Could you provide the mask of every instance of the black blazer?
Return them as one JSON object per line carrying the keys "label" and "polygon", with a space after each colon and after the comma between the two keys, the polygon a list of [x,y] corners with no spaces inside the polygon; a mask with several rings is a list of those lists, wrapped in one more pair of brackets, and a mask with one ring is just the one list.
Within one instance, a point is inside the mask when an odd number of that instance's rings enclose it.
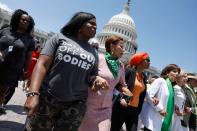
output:
{"label": "black blazer", "polygon": [[[130,91],[132,91],[134,87],[135,80],[136,74],[136,69],[134,68],[130,68],[132,69],[126,69],[125,72],[125,77],[126,83]],[[138,112],[139,111],[138,113],[139,115],[142,109],[142,106],[144,102],[145,94],[146,96],[146,91],[147,87],[146,86],[147,82],[147,78],[145,74],[143,72],[143,79],[145,86],[145,90],[142,92],[141,93],[139,99],[139,103],[138,110],[139,108]]]}

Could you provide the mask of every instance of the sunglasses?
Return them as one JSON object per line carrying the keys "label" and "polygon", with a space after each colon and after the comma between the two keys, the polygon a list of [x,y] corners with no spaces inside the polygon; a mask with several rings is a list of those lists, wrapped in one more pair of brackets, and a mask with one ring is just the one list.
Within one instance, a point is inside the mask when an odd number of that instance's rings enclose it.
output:
{"label": "sunglasses", "polygon": [[146,62],[150,62],[150,58],[146,58],[145,60]]}

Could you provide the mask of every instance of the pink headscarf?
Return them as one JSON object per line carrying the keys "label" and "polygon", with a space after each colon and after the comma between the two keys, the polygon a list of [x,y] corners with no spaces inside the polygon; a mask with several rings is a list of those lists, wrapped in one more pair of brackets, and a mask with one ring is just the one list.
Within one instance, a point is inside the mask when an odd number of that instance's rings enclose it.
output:
{"label": "pink headscarf", "polygon": [[132,56],[130,60],[130,65],[132,66],[136,66],[142,62],[144,60],[148,58],[149,58],[149,57],[148,53],[144,52],[139,52],[141,53],[137,53]]}

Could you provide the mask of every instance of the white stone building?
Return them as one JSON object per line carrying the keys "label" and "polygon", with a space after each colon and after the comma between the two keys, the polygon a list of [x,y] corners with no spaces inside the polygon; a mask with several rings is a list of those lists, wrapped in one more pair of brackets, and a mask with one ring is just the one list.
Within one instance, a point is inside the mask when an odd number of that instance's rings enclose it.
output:
{"label": "white stone building", "polygon": [[1,27],[6,24],[9,24],[10,22],[11,17],[12,13],[10,11],[6,10],[0,8],[0,27]]}
{"label": "white stone building", "polygon": [[[138,44],[136,42],[137,36],[136,29],[134,21],[130,15],[129,16],[130,6],[130,0],[127,0],[129,1],[125,4],[123,9],[121,13],[118,14],[113,16],[104,27],[102,31],[96,36],[100,43],[99,46],[99,51],[103,53],[104,51],[105,53],[105,42],[108,37],[112,35],[116,35],[122,37],[125,43],[124,45],[124,49],[125,51],[123,57],[120,59],[125,63],[127,63],[132,55],[133,54],[135,54],[138,48]],[[160,75],[160,71],[154,67],[151,66],[146,72],[147,76],[150,77],[154,75],[158,76]]]}
{"label": "white stone building", "polygon": [[[132,18],[129,14],[130,8],[130,0],[127,0],[129,1],[125,4],[123,9],[122,12],[112,17],[104,27],[102,31],[99,34],[98,32],[97,38],[99,41],[100,42],[99,49],[100,52],[105,52],[105,44],[104,46],[105,41],[108,37],[112,35],[116,35],[121,37],[124,39],[125,43],[124,49],[125,51],[123,57],[120,59],[124,62],[127,62],[130,58],[131,55],[136,53],[138,46],[136,42],[137,36],[134,20]],[[55,34],[56,33],[50,32],[50,33],[42,31],[42,30],[35,28],[34,32],[34,36],[40,43],[42,45],[45,43],[48,38]],[[0,8],[0,27],[5,24],[9,24],[11,18],[12,12],[13,11]],[[150,67],[148,71],[146,72],[148,76],[156,75],[159,76],[159,72],[161,72],[154,67]]]}
{"label": "white stone building", "polygon": [[122,37],[125,42],[124,47],[125,51],[122,60],[124,61],[128,61],[129,57],[133,54],[136,53],[138,46],[136,42],[137,35],[136,33],[135,24],[133,20],[129,15],[130,5],[130,0],[128,0],[128,1],[125,5],[122,12],[112,17],[109,21],[104,27],[102,31],[103,32],[98,33],[97,38],[100,42],[99,49],[102,53],[103,52],[105,51],[105,41],[108,37],[112,35],[116,35]]}

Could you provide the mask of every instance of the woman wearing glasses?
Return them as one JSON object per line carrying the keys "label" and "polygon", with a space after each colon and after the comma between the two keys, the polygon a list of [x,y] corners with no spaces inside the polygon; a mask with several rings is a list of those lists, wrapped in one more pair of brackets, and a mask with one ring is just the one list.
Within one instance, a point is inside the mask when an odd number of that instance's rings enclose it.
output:
{"label": "woman wearing glasses", "polygon": [[87,103],[87,108],[85,116],[83,119],[82,123],[78,131],[108,131],[110,130],[111,122],[112,102],[113,90],[117,83],[120,83],[122,88],[121,88],[125,93],[128,92],[127,96],[130,93],[126,86],[124,72],[124,68],[123,64],[119,61],[119,59],[123,54],[124,50],[123,48],[124,44],[122,38],[114,35],[112,35],[107,39],[105,43],[106,52],[103,56],[103,54],[99,54],[99,62],[98,67],[99,71],[98,72],[99,76],[105,79],[109,84],[109,89],[107,90],[100,90],[96,92],[90,89],[89,90],[88,98]]}
{"label": "woman wearing glasses", "polygon": [[143,72],[144,70],[149,68],[150,62],[149,56],[148,53],[144,52],[140,52],[142,53],[137,53],[132,56],[130,62],[130,64],[131,68],[127,69],[126,72],[125,77],[128,88],[129,88],[133,95],[132,99],[128,102],[128,106],[126,107],[123,106],[119,103],[122,101],[121,99],[116,101],[113,106],[112,113],[112,115],[111,131],[120,131],[121,128],[124,122],[125,122],[127,130],[128,131],[137,131],[138,119],[138,115],[141,111],[142,105],[144,101],[144,98],[146,94],[146,89],[147,79],[144,73]]}

